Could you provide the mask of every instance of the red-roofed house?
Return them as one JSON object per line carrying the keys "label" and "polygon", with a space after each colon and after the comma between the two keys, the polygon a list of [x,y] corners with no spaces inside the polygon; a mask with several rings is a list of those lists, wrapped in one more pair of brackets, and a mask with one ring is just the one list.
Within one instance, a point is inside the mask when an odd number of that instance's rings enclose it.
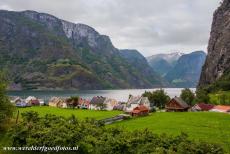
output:
{"label": "red-roofed house", "polygon": [[214,108],[209,111],[213,112],[219,112],[230,113],[230,106],[220,105],[216,105],[218,106],[212,107]]}
{"label": "red-roofed house", "polygon": [[148,115],[149,111],[149,110],[146,106],[142,105],[140,105],[136,107],[132,110],[131,115],[133,116],[137,116]]}
{"label": "red-roofed house", "polygon": [[214,105],[212,104],[198,103],[199,104],[195,104],[191,109],[191,111],[208,111],[214,108]]}

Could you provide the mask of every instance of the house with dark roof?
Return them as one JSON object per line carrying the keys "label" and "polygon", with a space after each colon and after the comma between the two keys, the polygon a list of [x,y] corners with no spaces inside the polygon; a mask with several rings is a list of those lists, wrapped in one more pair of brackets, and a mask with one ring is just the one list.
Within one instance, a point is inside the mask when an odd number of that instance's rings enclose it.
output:
{"label": "house with dark roof", "polygon": [[189,105],[180,98],[179,97],[175,97],[171,99],[165,106],[165,108],[167,112],[183,112],[188,110],[189,109]]}
{"label": "house with dark roof", "polygon": [[214,108],[214,105],[212,104],[198,103],[194,105],[191,109],[191,111],[195,112],[198,111],[208,111]]}
{"label": "house with dark roof", "polygon": [[106,99],[106,97],[100,96],[95,96],[95,98],[94,96],[90,102],[89,109],[96,110],[101,110],[106,108],[106,104],[104,103]]}
{"label": "house with dark roof", "polygon": [[95,98],[94,96],[90,102],[89,109],[98,110],[113,110],[115,106],[119,105],[118,104],[117,100],[101,96],[96,96]]}

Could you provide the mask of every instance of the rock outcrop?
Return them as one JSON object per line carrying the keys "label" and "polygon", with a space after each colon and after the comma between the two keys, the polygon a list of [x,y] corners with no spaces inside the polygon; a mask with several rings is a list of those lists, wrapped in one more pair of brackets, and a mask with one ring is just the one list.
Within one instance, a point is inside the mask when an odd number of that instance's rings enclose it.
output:
{"label": "rock outcrop", "polygon": [[208,47],[208,53],[206,61],[203,67],[199,83],[199,87],[204,87],[209,85],[217,81],[225,76],[229,74],[230,68],[230,1],[228,0],[224,0],[219,8],[215,11],[210,36]]}

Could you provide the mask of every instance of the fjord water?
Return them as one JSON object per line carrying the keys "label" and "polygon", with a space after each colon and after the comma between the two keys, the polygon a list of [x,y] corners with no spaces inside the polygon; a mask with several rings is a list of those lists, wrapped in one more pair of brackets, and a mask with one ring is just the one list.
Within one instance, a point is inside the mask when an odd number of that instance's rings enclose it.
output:
{"label": "fjord water", "polygon": [[[25,98],[29,96],[34,96],[40,99],[43,99],[46,103],[52,97],[56,96],[57,97],[62,97],[79,96],[83,98],[90,99],[95,96],[102,96],[111,98],[115,99],[119,101],[127,101],[129,96],[129,94],[134,95],[134,96],[141,95],[146,91],[153,91],[158,89],[126,89],[124,90],[70,90],[50,91],[9,91],[8,94],[10,96],[18,96],[22,98]],[[170,97],[179,96],[181,92],[182,88],[164,88],[165,91]],[[191,88],[192,91],[195,91],[195,88]]]}

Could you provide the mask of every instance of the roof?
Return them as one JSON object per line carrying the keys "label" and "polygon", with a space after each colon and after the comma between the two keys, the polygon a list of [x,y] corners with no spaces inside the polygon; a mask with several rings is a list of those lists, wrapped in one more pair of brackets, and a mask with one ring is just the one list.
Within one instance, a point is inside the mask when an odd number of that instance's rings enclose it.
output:
{"label": "roof", "polygon": [[199,103],[195,105],[199,106],[200,109],[206,111],[210,110],[210,109],[214,108],[214,105],[212,104]]}
{"label": "roof", "polygon": [[104,103],[104,102],[106,99],[106,97],[100,96],[95,96],[95,98],[94,96],[90,102],[90,104],[97,104]]}
{"label": "roof", "polygon": [[142,104],[149,103],[149,101],[147,97],[137,96],[131,96],[128,101],[127,104]]}
{"label": "roof", "polygon": [[173,98],[181,107],[186,108],[190,107],[189,106],[188,104],[179,97],[175,97]]}
{"label": "roof", "polygon": [[132,112],[133,113],[137,113],[142,112],[149,111],[149,110],[146,106],[142,105],[135,107]]}
{"label": "roof", "polygon": [[216,110],[214,111],[218,110],[224,112],[230,112],[230,106],[218,105],[216,106],[214,106],[212,110]]}

